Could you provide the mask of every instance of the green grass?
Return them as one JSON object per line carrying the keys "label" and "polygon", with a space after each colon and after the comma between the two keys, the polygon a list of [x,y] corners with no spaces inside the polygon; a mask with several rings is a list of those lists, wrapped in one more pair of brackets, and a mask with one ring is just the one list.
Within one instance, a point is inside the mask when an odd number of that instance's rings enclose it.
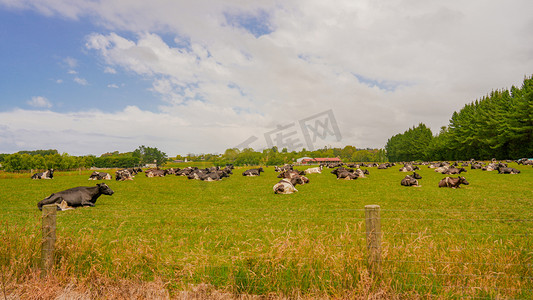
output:
{"label": "green grass", "polygon": [[[405,175],[396,167],[386,170],[371,168],[369,178],[340,182],[327,170],[322,174],[309,174],[310,184],[297,187],[300,192],[290,195],[275,195],[271,187],[279,180],[271,166],[259,177],[250,178],[241,176],[243,169],[236,169],[233,176],[218,182],[202,182],[181,177],[147,178],[141,173],[132,181],[107,183],[116,193],[112,196],[100,196],[95,207],[58,212],[56,272],[75,278],[88,278],[96,274],[110,278],[150,281],[160,277],[172,293],[183,289],[190,283],[208,283],[232,293],[302,295],[325,295],[340,297],[354,291],[359,294],[377,291],[406,297],[432,295],[444,297],[532,298],[533,292],[533,168],[518,166],[522,173],[517,175],[500,175],[496,173],[470,169],[464,175],[471,184],[458,189],[438,188],[437,182],[445,176],[423,166],[419,172],[423,177],[420,188],[401,187],[399,182]],[[56,172],[53,180],[31,180],[29,175],[0,173],[0,222],[2,265],[12,280],[21,280],[27,271],[38,268],[40,252],[40,213],[35,204],[52,193],[80,185],[89,186],[96,184],[88,179],[90,172],[84,170],[80,176],[78,172]],[[364,205],[380,204],[382,221],[382,273],[373,277],[367,272]]]}

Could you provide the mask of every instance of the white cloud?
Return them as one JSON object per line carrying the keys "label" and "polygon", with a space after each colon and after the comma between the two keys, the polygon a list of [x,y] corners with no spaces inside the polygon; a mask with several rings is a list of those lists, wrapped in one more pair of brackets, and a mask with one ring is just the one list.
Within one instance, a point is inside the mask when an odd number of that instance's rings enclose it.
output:
{"label": "white cloud", "polygon": [[104,71],[104,73],[112,74],[116,74],[117,72],[114,68],[110,67],[106,67]]}
{"label": "white cloud", "polygon": [[52,106],[52,105],[49,101],[49,100],[44,97],[40,96],[35,96],[37,97],[32,97],[32,99],[28,101],[27,100],[27,104],[33,107],[40,108],[51,108]]}
{"label": "white cloud", "polygon": [[109,88],[118,88],[120,87],[116,84],[110,84],[106,86]]}
{"label": "white cloud", "polygon": [[[76,68],[78,64],[77,60],[71,57],[68,57],[63,60],[63,61],[68,67],[72,69]],[[69,71],[70,72],[73,70]]]}
{"label": "white cloud", "polygon": [[[146,119],[145,128],[170,135],[166,142],[159,134],[156,141],[169,148],[178,147],[182,151],[219,151],[240,143],[252,135],[259,136],[281,124],[293,122],[328,109],[333,109],[344,139],[342,143],[365,147],[383,147],[389,137],[421,122],[426,123],[436,133],[441,125],[446,125],[453,111],[493,90],[522,84],[523,76],[533,73],[533,40],[529,34],[533,19],[527,8],[530,1],[450,1],[442,2],[343,0],[332,3],[316,0],[268,1],[264,2],[239,0],[178,2],[169,0],[146,1],[132,0],[125,6],[121,0],[71,3],[65,0],[24,1],[7,5],[33,9],[47,15],[60,15],[75,19],[88,15],[98,24],[106,27],[105,33],[95,32],[87,37],[86,45],[89,55],[98,55],[106,66],[103,72],[115,75],[120,68],[152,82],[152,90],[161,100],[159,113],[140,112],[158,120],[158,128],[146,118],[135,119],[133,128]],[[97,114],[102,119],[120,128],[113,120],[117,116],[127,123],[140,115],[126,110],[116,114]],[[110,126],[105,130],[116,136],[134,136],[141,140],[134,130],[130,132]],[[251,27],[256,20],[269,23],[256,27],[269,29],[263,36]],[[183,130],[161,130],[178,122]],[[67,64],[74,70],[78,62],[72,58]],[[76,122],[68,114],[64,122]],[[79,84],[88,85],[86,80],[77,78]]]}
{"label": "white cloud", "polygon": [[72,80],[77,83],[84,86],[88,85],[88,83],[86,79],[78,77],[76,77]]}

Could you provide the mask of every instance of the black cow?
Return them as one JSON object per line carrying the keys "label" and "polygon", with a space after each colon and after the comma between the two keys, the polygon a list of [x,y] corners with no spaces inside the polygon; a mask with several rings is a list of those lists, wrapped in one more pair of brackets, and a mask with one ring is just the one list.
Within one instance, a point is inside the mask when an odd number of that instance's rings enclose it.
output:
{"label": "black cow", "polygon": [[40,173],[36,173],[32,175],[31,179],[53,179],[53,177],[54,169],[48,169],[47,171]]}
{"label": "black cow", "polygon": [[41,211],[43,205],[54,204],[58,205],[58,210],[63,210],[71,208],[89,206],[94,207],[96,201],[100,195],[111,195],[115,192],[111,188],[104,183],[100,183],[93,187],[88,187],[82,186],[69,189],[59,192],[51,194],[50,196],[38,202],[37,206]]}
{"label": "black cow", "polygon": [[251,169],[247,170],[242,173],[243,176],[259,176],[261,172],[264,172],[263,168],[261,167],[256,169]]}

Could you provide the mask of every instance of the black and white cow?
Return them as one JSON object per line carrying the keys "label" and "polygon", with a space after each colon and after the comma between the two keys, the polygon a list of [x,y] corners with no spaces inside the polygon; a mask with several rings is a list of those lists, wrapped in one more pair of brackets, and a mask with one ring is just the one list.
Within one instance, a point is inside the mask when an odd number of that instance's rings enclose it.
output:
{"label": "black and white cow", "polygon": [[155,169],[148,169],[150,170],[146,170],[145,173],[146,177],[162,177],[166,176],[168,172],[167,170]]}
{"label": "black and white cow", "polygon": [[89,180],[111,180],[112,178],[111,174],[104,172],[102,172],[94,171],[90,176]]}
{"label": "black and white cow", "polygon": [[104,183],[100,183],[93,187],[88,187],[82,186],[69,189],[59,192],[52,194],[46,198],[38,202],[37,207],[42,210],[43,205],[55,204],[58,206],[58,210],[63,210],[72,208],[89,206],[94,207],[96,201],[100,195],[111,195],[115,192],[111,188]]}
{"label": "black and white cow", "polygon": [[275,194],[291,194],[299,191],[294,187],[298,184],[302,185],[306,183],[302,177],[304,176],[295,176],[297,177],[289,178],[284,178],[274,185],[273,188]]}
{"label": "black and white cow", "polygon": [[44,172],[40,173],[36,173],[32,175],[31,179],[53,179],[53,177],[54,169],[49,169]]}
{"label": "black and white cow", "polygon": [[360,178],[366,178],[366,175],[369,175],[369,171],[366,169],[359,169],[359,168],[354,171],[354,173]]}
{"label": "black and white cow", "polygon": [[451,175],[454,174],[460,174],[462,172],[466,172],[468,171],[464,168],[463,167],[459,168],[452,167],[440,173],[445,174]]}
{"label": "black and white cow", "polygon": [[117,170],[115,174],[115,177],[116,181],[122,181],[129,180],[133,180],[133,176],[132,175],[128,169],[123,169],[125,170]]}
{"label": "black and white cow", "polygon": [[499,174],[519,174],[520,172],[520,170],[514,168],[508,167],[498,167],[497,169]]}
{"label": "black and white cow", "polygon": [[231,169],[226,167],[227,168],[221,169],[223,170],[217,169],[217,170],[205,173],[200,173],[198,177],[199,180],[206,181],[218,181],[223,179],[221,178],[229,177],[232,173]]}
{"label": "black and white cow", "polygon": [[460,184],[469,185],[469,183],[466,179],[465,177],[459,176],[461,177],[454,178],[450,177],[446,177],[441,180],[440,181],[438,185],[440,187],[458,188],[460,187]]}
{"label": "black and white cow", "polygon": [[411,164],[403,164],[405,165],[398,170],[401,172],[410,172],[415,170],[419,170],[419,167],[418,166],[414,166]]}
{"label": "black and white cow", "polygon": [[264,172],[263,168],[261,167],[256,169],[251,169],[247,170],[242,173],[243,176],[251,176],[249,177],[259,176],[261,172]]}
{"label": "black and white cow", "polygon": [[411,175],[406,175],[401,181],[401,185],[404,186],[411,186],[420,187],[420,186],[417,179],[416,179]]}

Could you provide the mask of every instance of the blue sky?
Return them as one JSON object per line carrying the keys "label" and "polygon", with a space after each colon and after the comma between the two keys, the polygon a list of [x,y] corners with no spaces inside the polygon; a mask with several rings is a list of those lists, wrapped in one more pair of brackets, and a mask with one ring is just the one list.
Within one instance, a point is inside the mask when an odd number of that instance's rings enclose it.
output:
{"label": "blue sky", "polygon": [[454,111],[494,90],[521,84],[524,77],[533,75],[533,18],[526,0],[498,1],[381,1],[362,0],[338,1],[334,5],[320,0],[255,1],[226,0],[222,1],[122,0],[91,1],[41,0],[0,0],[0,153],[51,148],[74,155],[101,154],[110,151],[131,151],[142,145],[157,147],[170,155],[193,153],[217,153],[251,140],[254,150],[266,147],[266,134],[278,128],[294,128],[294,137],[303,142],[303,128],[298,128],[299,121],[326,111],[334,113],[340,135],[316,141],[314,148],[329,146],[383,147],[389,137],[422,122],[436,133],[446,124]]}
{"label": "blue sky", "polygon": [[0,88],[2,92],[0,99],[0,109],[9,110],[15,108],[33,108],[28,102],[34,97],[43,97],[49,100],[52,110],[60,112],[69,112],[96,108],[111,111],[121,110],[124,106],[133,104],[141,108],[153,111],[157,108],[152,95],[148,90],[151,83],[124,71],[122,74],[106,72],[106,65],[85,49],[86,37],[92,33],[104,30],[95,26],[87,20],[71,20],[64,18],[47,17],[31,11],[14,11],[0,10],[0,43],[1,69],[10,71],[0,73]]}

